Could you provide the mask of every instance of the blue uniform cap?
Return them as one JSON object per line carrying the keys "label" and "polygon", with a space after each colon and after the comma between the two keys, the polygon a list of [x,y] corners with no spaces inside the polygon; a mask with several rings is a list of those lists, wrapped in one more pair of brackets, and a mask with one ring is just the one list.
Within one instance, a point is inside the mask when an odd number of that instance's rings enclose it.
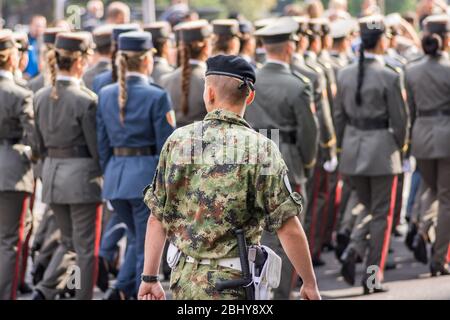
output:
{"label": "blue uniform cap", "polygon": [[206,76],[215,75],[230,77],[243,81],[243,84],[250,88],[248,89],[254,90],[254,84],[256,81],[256,75],[253,67],[244,59],[242,57],[230,55],[217,55],[217,56],[209,58],[206,63],[207,63],[207,69]]}
{"label": "blue uniform cap", "polygon": [[132,32],[135,31],[139,31],[139,26],[134,24],[126,24],[122,25],[119,25],[114,27],[112,31],[112,40],[116,42],[118,41],[119,37],[122,33]]}
{"label": "blue uniform cap", "polygon": [[127,32],[129,33],[124,33],[119,36],[118,47],[119,51],[133,51],[137,52],[148,51],[154,48],[152,40],[152,35],[148,32]]}

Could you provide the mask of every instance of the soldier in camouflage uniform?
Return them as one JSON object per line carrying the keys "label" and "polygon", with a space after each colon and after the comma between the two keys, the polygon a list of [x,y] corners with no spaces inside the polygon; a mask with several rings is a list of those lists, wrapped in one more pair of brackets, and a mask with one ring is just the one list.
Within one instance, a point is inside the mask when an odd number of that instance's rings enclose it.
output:
{"label": "soldier in camouflage uniform", "polygon": [[[209,113],[203,121],[177,130],[168,140],[161,154],[158,168],[153,184],[145,193],[145,201],[152,212],[148,225],[146,249],[146,258],[139,296],[142,300],[164,299],[165,295],[157,276],[150,276],[157,274],[166,235],[181,252],[181,258],[173,270],[170,286],[175,299],[244,299],[244,290],[240,288],[218,292],[215,287],[217,280],[228,280],[242,277],[239,263],[232,264],[238,258],[237,241],[232,232],[235,228],[245,229],[247,244],[259,244],[263,229],[277,233],[298,272],[302,275],[305,284],[300,295],[306,299],[320,299],[308,250],[307,240],[297,216],[302,212],[302,199],[299,194],[291,192],[287,177],[287,167],[274,143],[254,131],[243,118],[245,107],[253,101],[255,74],[250,64],[240,57],[219,55],[208,60],[204,98]],[[288,239],[286,231],[295,235]]]}

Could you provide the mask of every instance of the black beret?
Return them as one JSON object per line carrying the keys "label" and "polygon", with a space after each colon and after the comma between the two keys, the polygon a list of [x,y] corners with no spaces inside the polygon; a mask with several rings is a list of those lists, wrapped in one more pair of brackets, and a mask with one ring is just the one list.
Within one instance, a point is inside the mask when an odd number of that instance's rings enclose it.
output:
{"label": "black beret", "polygon": [[92,38],[89,33],[85,32],[72,32],[68,33],[60,33],[56,36],[56,40],[55,45],[56,49],[60,49],[74,52],[79,51],[83,53],[90,53],[93,46],[92,42]]}
{"label": "black beret", "polygon": [[214,75],[225,76],[235,78],[240,80],[244,82],[249,88],[253,90],[253,85],[256,81],[256,76],[254,68],[244,59],[242,57],[230,55],[217,55],[217,56],[209,58],[206,63],[207,63],[207,67],[206,76]]}
{"label": "black beret", "polygon": [[185,42],[189,42],[202,41],[211,36],[212,32],[212,28],[206,20],[199,20],[195,21],[182,23],[176,26],[175,31],[179,39]]}
{"label": "black beret", "polygon": [[233,19],[217,19],[219,20],[215,20],[212,22],[213,28],[213,33],[219,36],[239,36],[239,23],[237,20]]}
{"label": "black beret", "polygon": [[435,16],[430,16],[425,19],[423,23],[426,31],[430,33],[435,33],[440,34],[450,32],[449,21],[450,23],[450,18],[446,15],[433,15]]}
{"label": "black beret", "polygon": [[49,28],[44,31],[43,40],[43,42],[48,45],[54,45],[56,41],[56,38],[57,34],[64,32],[68,32],[68,30],[63,28]]}
{"label": "black beret", "polygon": [[120,34],[128,32],[139,31],[139,26],[134,24],[126,24],[122,25],[118,25],[113,28],[112,35],[112,40],[116,42],[118,41]]}
{"label": "black beret", "polygon": [[15,47],[17,47],[17,45],[14,39],[12,31],[8,29],[3,29],[5,30],[0,30],[0,51],[1,51]]}
{"label": "black beret", "polygon": [[139,52],[148,51],[153,49],[152,35],[148,32],[137,31],[133,32],[124,33],[119,36],[118,49],[122,51],[130,51]]}

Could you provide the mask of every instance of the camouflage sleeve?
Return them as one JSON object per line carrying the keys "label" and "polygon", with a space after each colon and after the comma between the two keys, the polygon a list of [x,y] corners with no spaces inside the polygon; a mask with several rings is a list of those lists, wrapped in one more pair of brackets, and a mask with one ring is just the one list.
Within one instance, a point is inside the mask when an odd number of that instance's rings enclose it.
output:
{"label": "camouflage sleeve", "polygon": [[300,194],[292,192],[288,179],[287,172],[287,168],[280,156],[279,159],[274,160],[281,164],[279,168],[275,168],[276,164],[271,168],[276,169],[270,172],[260,172],[257,179],[256,186],[256,206],[264,212],[264,228],[267,232],[274,233],[282,227],[287,220],[295,216],[299,216],[303,210],[303,199]]}
{"label": "camouflage sleeve", "polygon": [[163,217],[164,209],[166,201],[166,185],[165,181],[166,165],[168,153],[168,143],[166,143],[161,152],[160,157],[159,163],[154,176],[152,184],[146,187],[144,191],[144,201],[150,210],[151,214],[155,217],[160,221],[163,221]]}

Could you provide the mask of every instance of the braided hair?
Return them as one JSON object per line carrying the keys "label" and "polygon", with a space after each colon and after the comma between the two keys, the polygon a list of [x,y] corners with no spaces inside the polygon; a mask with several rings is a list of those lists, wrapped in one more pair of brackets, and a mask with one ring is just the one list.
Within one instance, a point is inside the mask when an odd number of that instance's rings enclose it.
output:
{"label": "braided hair", "polygon": [[70,71],[75,61],[81,57],[85,57],[87,54],[80,51],[74,51],[74,52],[61,49],[56,49],[48,52],[47,57],[49,64],[49,68],[50,72],[52,89],[51,96],[53,99],[57,100],[58,98],[56,79],[57,70]]}
{"label": "braided hair", "polygon": [[117,62],[118,47],[118,43],[115,41],[113,41],[112,46],[111,54],[112,66],[112,79],[113,83],[117,82],[118,80],[118,67],[116,62]]}
{"label": "braided hair", "polygon": [[377,45],[383,34],[384,33],[379,33],[381,34],[363,35],[361,38],[362,41],[360,47],[360,52],[358,64],[357,90],[356,92],[355,99],[357,106],[361,106],[363,101],[362,94],[362,89],[364,81],[365,75],[365,68],[364,64],[365,60],[365,51],[374,49]]}
{"label": "braided hair", "polygon": [[190,80],[192,71],[190,64],[190,59],[198,59],[201,55],[203,50],[206,45],[206,41],[197,41],[195,42],[183,42],[181,46],[181,57],[182,79],[182,104],[181,109],[184,115],[188,115],[189,107]]}
{"label": "braided hair", "polygon": [[124,126],[126,110],[126,104],[128,99],[128,95],[126,81],[126,73],[129,71],[135,71],[139,70],[142,62],[148,52],[148,51],[139,52],[117,51],[118,76],[119,92],[118,98],[119,110],[119,119],[122,126]]}

